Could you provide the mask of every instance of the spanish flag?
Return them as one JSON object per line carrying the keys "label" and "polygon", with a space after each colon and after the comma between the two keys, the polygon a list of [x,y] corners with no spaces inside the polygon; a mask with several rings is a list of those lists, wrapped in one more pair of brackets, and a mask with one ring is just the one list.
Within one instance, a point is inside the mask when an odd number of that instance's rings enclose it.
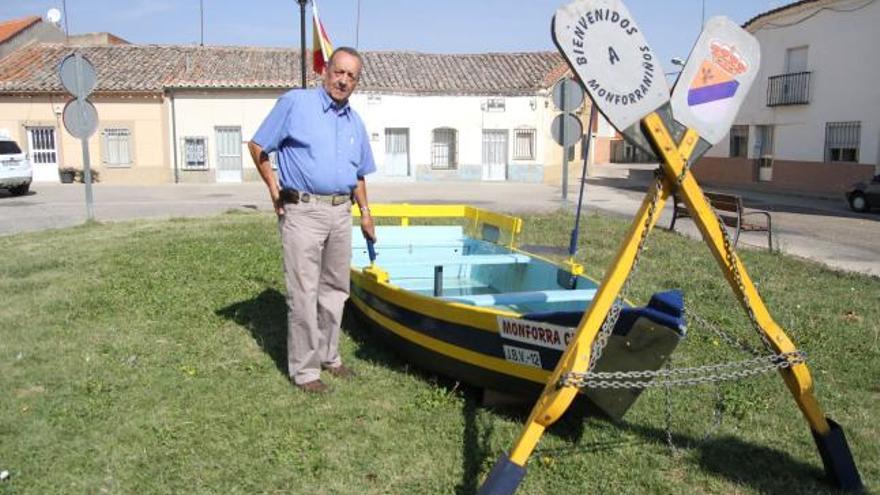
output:
{"label": "spanish flag", "polygon": [[322,24],[319,19],[316,1],[312,1],[313,13],[313,47],[312,51],[313,61],[313,69],[318,74],[322,74],[327,63],[333,51],[331,42]]}

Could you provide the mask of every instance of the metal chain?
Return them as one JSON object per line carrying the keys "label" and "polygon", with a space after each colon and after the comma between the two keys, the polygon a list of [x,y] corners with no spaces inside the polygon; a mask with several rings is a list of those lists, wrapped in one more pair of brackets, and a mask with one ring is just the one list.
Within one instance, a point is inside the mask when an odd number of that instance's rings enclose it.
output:
{"label": "metal chain", "polygon": [[[672,397],[672,386],[668,384],[664,387],[665,409],[665,421],[666,419],[665,428],[666,440],[671,452],[675,454],[676,448],[673,438],[672,429],[673,410]],[[667,370],[672,368],[672,356],[670,356],[665,366]]]}
{"label": "metal chain", "polygon": [[588,367],[588,371],[592,371],[602,354],[612,333],[618,319],[629,290],[629,286],[633,276],[637,270],[638,265],[657,207],[658,200],[662,191],[662,186],[660,170],[656,169],[651,200],[631,268],[614,303],[608,313],[602,327],[593,344]]}
{"label": "metal chain", "polygon": [[724,381],[748,378],[759,374],[786,368],[805,362],[806,356],[801,350],[784,353],[757,357],[746,360],[684,368],[633,371],[568,373],[562,377],[562,385],[586,388],[640,389],[666,386],[694,386]]}
{"label": "metal chain", "polygon": [[723,411],[724,403],[724,398],[721,389],[721,382],[716,382],[714,392],[713,420],[712,425],[705,433],[702,440],[705,441],[719,429],[722,423],[724,410]]}
{"label": "metal chain", "polygon": [[751,345],[734,336],[727,333],[719,326],[709,321],[692,311],[686,303],[685,310],[685,314],[687,318],[706,328],[726,342],[732,347],[738,348],[744,352],[758,357],[762,354]]}
{"label": "metal chain", "polygon": [[753,328],[760,337],[765,347],[768,351],[772,351],[773,347],[759,324],[750,300],[746,292],[741,274],[736,259],[735,251],[726,228],[719,214],[713,208],[713,211],[722,233],[724,244],[726,261],[731,268],[737,287],[750,322]]}
{"label": "metal chain", "polygon": [[[719,226],[723,239],[723,243],[725,251],[725,259],[730,267],[740,295],[750,321],[754,329],[759,335],[767,350],[771,350],[774,348],[762,330],[756,316],[750,300],[746,292],[738,264],[736,262],[735,249],[732,244],[726,227],[722,219],[716,210],[709,203],[710,209],[713,213]],[[690,167],[690,163],[686,160],[681,172],[676,178],[675,188],[679,191]],[[742,348],[742,345],[738,344],[736,346]]]}

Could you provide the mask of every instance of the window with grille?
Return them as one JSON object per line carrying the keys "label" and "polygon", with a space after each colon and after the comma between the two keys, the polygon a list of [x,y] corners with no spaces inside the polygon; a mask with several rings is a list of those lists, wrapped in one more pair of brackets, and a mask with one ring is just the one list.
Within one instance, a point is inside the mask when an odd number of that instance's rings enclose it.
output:
{"label": "window with grille", "polygon": [[485,110],[489,112],[504,112],[506,107],[505,99],[501,97],[492,97],[488,98],[485,104]]}
{"label": "window with grille", "polygon": [[184,156],[183,163],[183,168],[191,170],[203,170],[208,168],[207,156],[207,139],[204,137],[184,137],[183,152]]}
{"label": "window with grille", "polygon": [[535,159],[535,155],[536,133],[535,129],[516,129],[514,132],[514,159],[519,160],[531,160]]}
{"label": "window with grille", "polygon": [[457,165],[457,152],[456,133],[455,129],[447,128],[439,128],[433,130],[432,149],[432,168],[437,169],[455,169]]}
{"label": "window with grille", "polygon": [[834,161],[853,162],[859,162],[860,134],[860,122],[854,121],[852,122],[830,122],[826,123],[825,143],[825,161],[830,162]]}
{"label": "window with grille", "polygon": [[747,158],[748,152],[748,139],[749,129],[748,125],[735,125],[731,127],[729,146],[729,158]]}
{"label": "window with grille", "polygon": [[103,154],[103,163],[109,167],[129,167],[132,165],[131,154],[131,133],[130,129],[124,128],[105,128],[102,134]]}

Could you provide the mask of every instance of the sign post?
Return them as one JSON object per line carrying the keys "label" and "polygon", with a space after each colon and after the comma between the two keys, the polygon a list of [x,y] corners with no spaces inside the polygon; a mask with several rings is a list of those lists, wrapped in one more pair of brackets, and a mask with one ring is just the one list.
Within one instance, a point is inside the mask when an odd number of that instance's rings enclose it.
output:
{"label": "sign post", "polygon": [[568,150],[580,139],[583,130],[579,119],[570,112],[575,112],[584,102],[584,92],[580,85],[570,78],[564,78],[557,82],[552,91],[552,96],[554,103],[563,113],[554,118],[551,124],[551,134],[555,141],[563,147],[562,162],[562,199],[567,201],[568,181]]}
{"label": "sign post", "polygon": [[62,118],[66,129],[72,135],[80,139],[83,153],[83,180],[85,184],[86,208],[88,221],[94,221],[94,207],[88,138],[93,135],[97,128],[98,119],[97,112],[94,106],[87,98],[96,85],[96,72],[93,65],[77,51],[63,59],[59,67],[59,76],[63,86],[74,98],[65,105]]}

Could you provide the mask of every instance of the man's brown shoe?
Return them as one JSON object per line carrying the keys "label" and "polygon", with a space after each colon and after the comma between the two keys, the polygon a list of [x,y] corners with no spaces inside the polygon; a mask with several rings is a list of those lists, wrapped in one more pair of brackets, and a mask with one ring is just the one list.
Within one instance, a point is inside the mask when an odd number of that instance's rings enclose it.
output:
{"label": "man's brown shoe", "polygon": [[329,387],[319,379],[308,382],[300,384],[295,384],[296,387],[304,392],[320,394],[321,393],[326,393],[329,389]]}
{"label": "man's brown shoe", "polygon": [[335,367],[327,367],[325,368],[329,373],[335,377],[343,379],[349,379],[355,377],[356,373],[352,370],[344,365],[340,365]]}

